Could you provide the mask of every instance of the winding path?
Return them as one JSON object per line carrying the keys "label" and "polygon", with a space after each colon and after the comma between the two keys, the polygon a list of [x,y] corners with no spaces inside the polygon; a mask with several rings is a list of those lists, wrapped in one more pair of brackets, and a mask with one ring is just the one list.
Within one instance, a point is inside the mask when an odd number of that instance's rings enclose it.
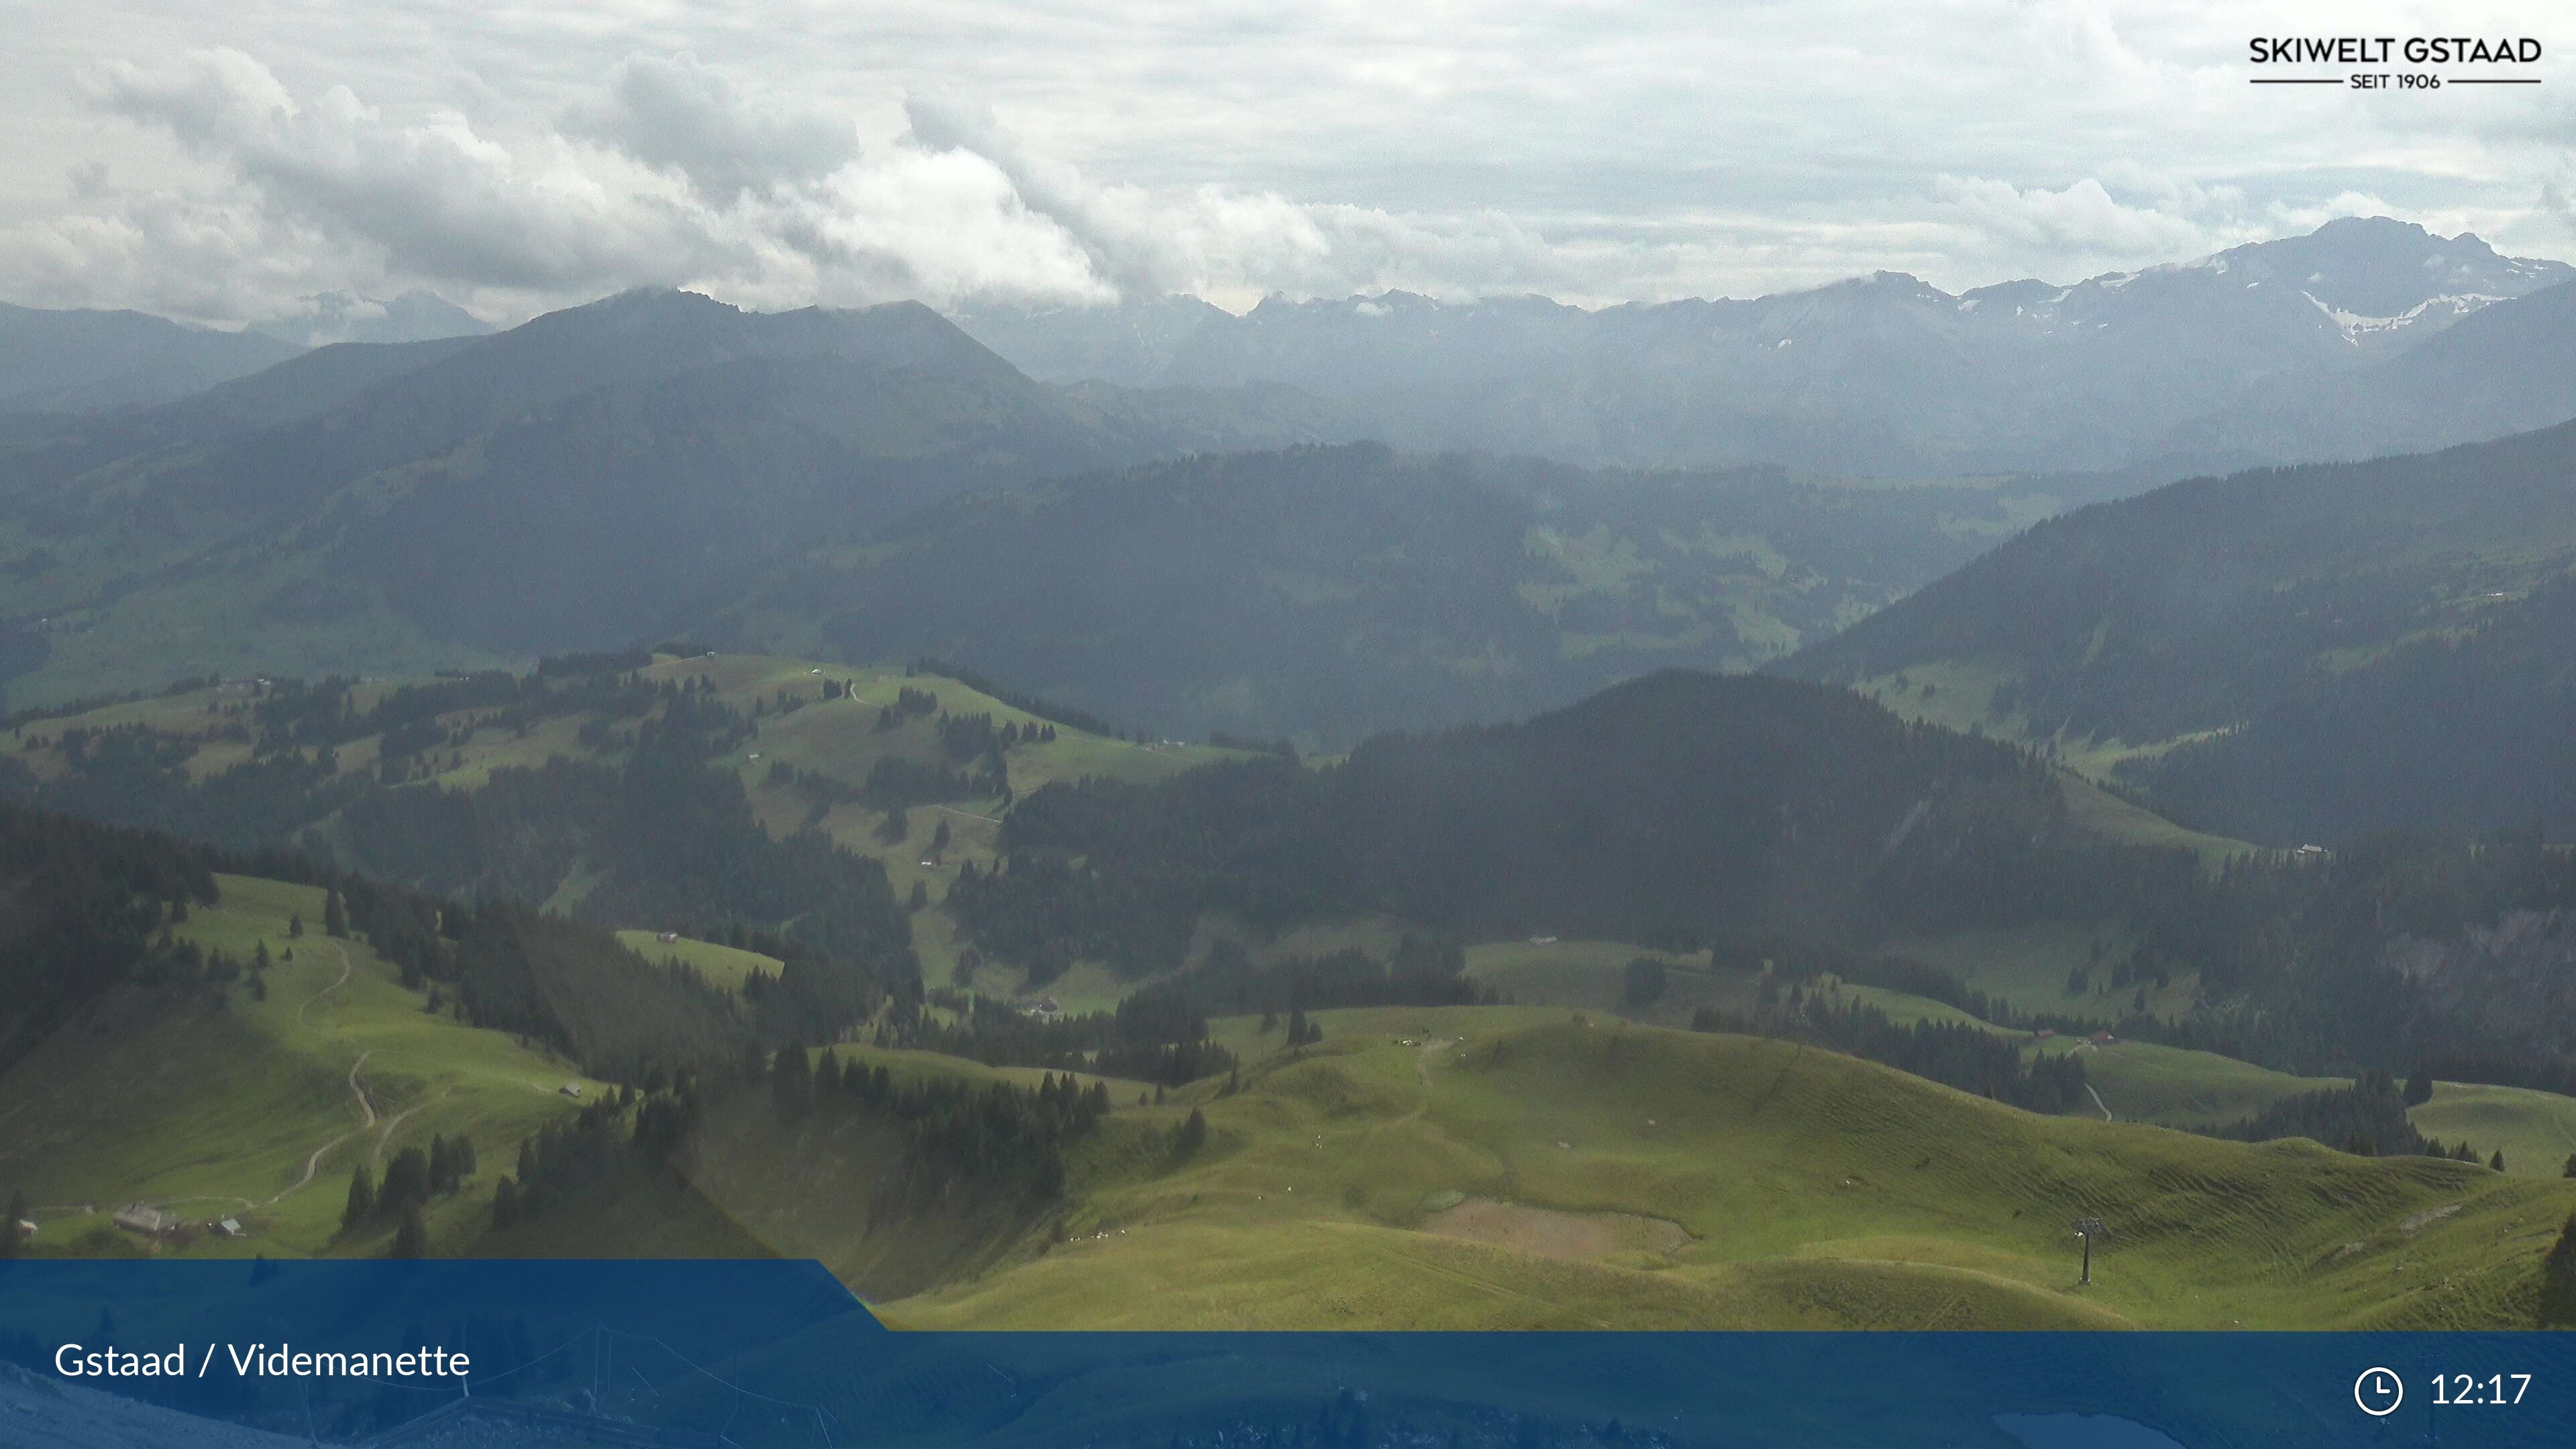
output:
{"label": "winding path", "polygon": [[311,1183],[318,1172],[320,1162],[329,1152],[350,1138],[376,1125],[377,1115],[359,1079],[360,1070],[371,1053],[371,1049],[361,1052],[349,1075],[348,1082],[351,1092],[356,1096],[365,1120],[360,1127],[334,1138],[317,1148],[308,1158],[303,1175],[296,1182],[259,1206],[270,1206]]}
{"label": "winding path", "polygon": [[396,1132],[404,1121],[431,1102],[425,1098],[385,1121],[382,1130],[378,1135],[371,1159],[372,1165],[380,1174],[383,1169],[385,1154]]}
{"label": "winding path", "polygon": [[[349,1073],[347,1083],[362,1115],[361,1125],[322,1144],[309,1155],[302,1175],[297,1181],[258,1206],[267,1208],[309,1185],[317,1175],[321,1161],[333,1150],[351,1138],[378,1126],[379,1116],[361,1080],[362,1069],[373,1052],[371,1048],[360,1052]],[[347,984],[353,975],[354,964],[343,944],[333,941],[328,943],[339,957],[342,969],[338,977],[329,985],[319,990],[298,1008],[295,1019],[298,1026],[311,1029],[306,1019],[311,1007]],[[386,1126],[387,1133],[401,1119],[397,1118]],[[380,1140],[377,1154],[380,1161],[382,1144]]]}
{"label": "winding path", "polygon": [[[263,1202],[244,1197],[204,1196],[163,1200],[148,1205],[165,1209],[185,1202],[238,1202],[245,1209],[267,1208],[309,1185],[318,1174],[320,1163],[331,1151],[349,1139],[377,1126],[378,1114],[362,1082],[361,1071],[374,1049],[361,1051],[349,1072],[347,1084],[361,1111],[361,1125],[322,1144],[309,1155],[301,1176],[292,1184]],[[354,964],[343,945],[332,941],[331,946],[340,958],[342,969],[338,977],[299,1006],[294,1020],[300,1028],[311,1029],[305,1017],[312,1006],[347,984],[354,972]],[[387,1134],[401,1121],[400,1115],[385,1125]],[[380,1166],[382,1147],[380,1139],[376,1156]]]}
{"label": "winding path", "polygon": [[306,1015],[312,1006],[347,984],[353,973],[353,963],[345,948],[336,942],[331,942],[332,947],[339,956],[342,967],[341,974],[332,984],[321,989],[300,1006],[296,1015],[296,1022],[299,1027],[306,1026]]}

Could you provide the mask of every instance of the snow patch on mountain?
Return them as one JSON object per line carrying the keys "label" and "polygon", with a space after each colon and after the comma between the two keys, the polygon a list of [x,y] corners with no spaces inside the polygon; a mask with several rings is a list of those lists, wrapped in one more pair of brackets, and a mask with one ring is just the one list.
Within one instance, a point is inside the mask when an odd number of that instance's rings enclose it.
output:
{"label": "snow patch on mountain", "polygon": [[2448,322],[2505,299],[2496,295],[2477,293],[2447,295],[2430,298],[2395,316],[2381,317],[2361,315],[2332,306],[2303,290],[2302,295],[2335,323],[2349,343],[2358,347],[2366,335],[2390,333],[2430,318]]}

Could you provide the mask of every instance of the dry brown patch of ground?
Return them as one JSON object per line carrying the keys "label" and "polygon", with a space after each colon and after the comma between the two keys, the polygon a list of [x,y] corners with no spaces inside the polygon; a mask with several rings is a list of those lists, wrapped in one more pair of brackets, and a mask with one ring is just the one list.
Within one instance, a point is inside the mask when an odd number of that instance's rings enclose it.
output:
{"label": "dry brown patch of ground", "polygon": [[1423,1219],[1423,1230],[1441,1236],[1469,1240],[1523,1253],[1571,1261],[1594,1261],[1629,1254],[1669,1255],[1692,1241],[1687,1230],[1670,1220],[1618,1212],[1572,1212],[1472,1197]]}

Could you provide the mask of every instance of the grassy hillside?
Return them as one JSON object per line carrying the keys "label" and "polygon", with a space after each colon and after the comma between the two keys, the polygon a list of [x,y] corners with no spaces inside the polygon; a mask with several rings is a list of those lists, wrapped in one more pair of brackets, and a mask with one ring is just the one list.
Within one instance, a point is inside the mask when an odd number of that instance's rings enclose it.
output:
{"label": "grassy hillside", "polygon": [[[1959,1023],[2022,1040],[2027,1056],[2080,1054],[2092,1093],[2069,1114],[2195,1130],[2228,1128],[2292,1096],[2351,1085],[2349,1078],[2306,1076],[2266,1068],[2215,1052],[2124,1039],[2100,1048],[2069,1032],[2041,1039],[1993,1025],[1944,1002],[1824,976],[1815,985],[1878,1009],[1897,1022]],[[1704,957],[1645,950],[1614,941],[1558,941],[1497,944],[1469,948],[1467,974],[1525,1005],[1575,1008],[1644,1024],[1683,1025],[1703,1006],[1741,1014],[1755,1006],[1760,979],[1753,972],[1712,968]],[[2515,1176],[2560,1177],[2576,1147],[2576,1098],[2526,1088],[2437,1081],[2432,1100],[2407,1112],[2417,1130],[2449,1147],[2467,1140],[2481,1162],[2500,1149]],[[2062,960],[2084,960],[2087,938],[2080,933],[2036,932],[1942,942],[1943,950],[1912,953],[1958,971],[1970,988],[2020,1009],[2080,1015],[2103,998],[2066,998],[2054,975]],[[1625,993],[1625,967],[1641,957],[1666,962],[1666,990],[1648,1003],[1632,1002]],[[1259,1038],[1231,1022],[1226,1044],[1248,1053],[1260,1050]],[[2128,1008],[2126,993],[2099,1008],[2098,1024],[2113,1027]],[[2150,993],[2151,1005],[2166,1006],[2188,992],[2181,987]]]}
{"label": "grassy hillside", "polygon": [[710,982],[730,990],[738,990],[754,971],[776,976],[783,965],[778,958],[735,947],[683,937],[664,942],[661,931],[623,930],[616,932],[619,942],[651,962],[669,965],[685,965]]}
{"label": "grassy hillside", "polygon": [[[2227,1128],[2293,1096],[2351,1085],[2349,1078],[2304,1076],[2263,1067],[2213,1052],[2124,1039],[2098,1047],[2074,1035],[2063,1034],[2044,1040],[2025,1040],[2028,1055],[2080,1054],[2093,1106],[2074,1115],[2104,1114],[2105,1119],[2198,1130]],[[2576,1098],[2530,1088],[2436,1081],[2431,1100],[2411,1108],[2406,1115],[2417,1130],[2448,1148],[2467,1141],[2481,1163],[2502,1150],[2511,1175],[2560,1179],[2576,1149]],[[1964,1022],[2013,1036],[1945,1004],[1866,987],[1843,988],[1901,1021]]]}
{"label": "grassy hillside", "polygon": [[[1025,737],[1002,752],[1015,796],[1070,778],[1155,782],[1244,752],[1165,742],[1139,743],[1052,722],[955,680],[883,666],[858,670],[773,655],[662,653],[626,672],[636,686],[615,697],[579,693],[580,678],[510,687],[503,703],[428,698],[412,729],[431,729],[435,745],[405,756],[388,775],[384,733],[369,712],[427,690],[465,688],[453,681],[365,681],[348,686],[345,705],[358,722],[331,728],[322,777],[244,789],[262,802],[173,799],[170,787],[211,782],[262,757],[263,713],[285,696],[251,681],[211,684],[44,718],[21,725],[5,758],[24,770],[20,793],[65,810],[250,844],[277,843],[279,831],[307,828],[368,860],[376,874],[403,874],[410,861],[401,838],[371,856],[338,815],[351,797],[437,790],[480,792],[503,770],[536,770],[557,759],[619,769],[635,758],[637,733],[672,715],[671,701],[638,702],[641,690],[686,687],[689,704],[718,704],[742,717],[743,732],[706,763],[738,780],[752,817],[774,842],[814,826],[833,842],[881,861],[898,902],[919,882],[939,902],[965,865],[992,865],[1003,799],[990,794],[912,806],[893,829],[893,813],[862,798],[872,770],[888,759],[934,769],[962,765],[938,735],[939,716],[982,716]],[[599,892],[603,860],[574,856],[552,878],[531,879],[523,852],[495,888],[533,893],[556,909],[579,910]],[[912,915],[912,937],[933,985],[951,981],[958,949],[950,919],[935,908]],[[752,962],[712,955],[693,961],[719,982],[737,982]],[[91,742],[122,734],[148,742],[148,750],[110,757]],[[881,729],[881,714],[907,693],[929,705]],[[678,918],[613,921],[639,932],[695,924]],[[321,749],[306,743],[288,758],[320,762]],[[989,990],[1009,989],[999,972],[981,983]],[[674,898],[635,891],[646,904]]]}
{"label": "grassy hillside", "polygon": [[[883,1305],[895,1322],[920,1327],[1381,1327],[1682,1326],[1847,1327],[2464,1327],[2528,1322],[2537,1261],[2576,1200],[2576,1187],[2424,1159],[2354,1159],[2300,1141],[2248,1147],[2127,1123],[2035,1117],[1847,1058],[1783,1043],[1673,1032],[1529,1008],[1392,1009],[1325,1013],[1322,1046],[1263,1057],[1234,1096],[1198,1095],[1212,1134],[1200,1156],[1176,1162],[1113,1137],[1076,1177],[1080,1198],[1056,1236],[977,1278]],[[2068,1221],[2100,1214],[2118,1234],[2080,1289]],[[1168,1124],[1186,1109],[1178,1103],[1119,1115]]]}
{"label": "grassy hillside", "polygon": [[[107,1216],[132,1201],[166,1207],[196,1222],[236,1216],[251,1233],[242,1241],[205,1236],[190,1252],[282,1256],[381,1251],[391,1223],[344,1241],[337,1234],[350,1173],[362,1162],[379,1175],[390,1155],[439,1135],[472,1139],[482,1170],[461,1196],[436,1198],[425,1214],[434,1242],[462,1238],[519,1140],[576,1108],[558,1089],[576,1083],[594,1099],[603,1086],[525,1042],[424,1010],[426,999],[363,943],[324,937],[322,889],[222,875],[220,905],[195,911],[177,934],[244,960],[263,944],[271,955],[263,998],[247,979],[226,989],[220,1011],[120,1000],[109,1014],[47,1041],[0,1080],[0,1180],[27,1190],[47,1244],[92,1243],[91,1251],[126,1251],[141,1243],[107,1226]],[[290,936],[297,915],[312,929]]]}
{"label": "grassy hillside", "polygon": [[2510,1173],[2565,1178],[2570,1159],[2576,1159],[2576,1099],[2511,1087],[2439,1083],[2431,1101],[2413,1109],[2409,1114],[2419,1131],[2447,1142],[2467,1140],[2480,1155],[2502,1150]]}

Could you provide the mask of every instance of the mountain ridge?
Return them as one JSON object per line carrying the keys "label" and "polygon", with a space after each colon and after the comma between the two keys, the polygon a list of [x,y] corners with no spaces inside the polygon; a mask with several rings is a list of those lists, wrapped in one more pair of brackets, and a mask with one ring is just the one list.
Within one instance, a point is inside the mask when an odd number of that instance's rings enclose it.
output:
{"label": "mountain ridge", "polygon": [[[1415,451],[1470,446],[1589,464],[1710,467],[1762,463],[1827,471],[1906,476],[2150,468],[2159,483],[2201,468],[2304,459],[2308,443],[2245,430],[2199,438],[2190,425],[2223,414],[2246,388],[2290,378],[2332,400],[2344,373],[2406,354],[2459,321],[2576,277],[2564,263],[2502,257],[2471,233],[2448,239],[2388,218],[2345,218],[2310,233],[2062,286],[2025,278],[1948,294],[1904,273],[1886,271],[1763,298],[1626,303],[1591,311],[1533,296],[1448,303],[1406,292],[1301,301],[1274,294],[1238,317],[1189,298],[1140,299],[1094,310],[965,308],[960,324],[1038,377],[1147,385],[1171,379],[1289,382],[1343,407],[1362,432]],[[2510,430],[2437,416],[2445,443]]]}
{"label": "mountain ridge", "polygon": [[1295,394],[1279,388],[1112,393],[1040,385],[918,303],[760,314],[689,293],[642,289],[484,337],[399,344],[340,344],[161,409],[57,424],[0,453],[0,546],[16,558],[0,585],[7,674],[71,670],[48,698],[131,686],[136,658],[166,658],[158,673],[416,672],[660,638],[666,615],[787,547],[849,536],[957,491],[1223,445],[1299,442],[1315,433]]}
{"label": "mountain ridge", "polygon": [[[2562,608],[2576,567],[2576,509],[2569,508],[2576,422],[2428,453],[2199,478],[2055,517],[1910,597],[1772,667],[1785,674],[1852,685],[1916,716],[1992,731],[2049,749],[2193,803],[2185,818],[2279,845],[2413,823],[2479,831],[2520,824],[2529,812],[2564,809],[2546,722],[2566,711],[2555,695],[2576,654],[2536,612]],[[2496,753],[2477,762],[2478,785],[2425,812],[2395,811],[2388,799],[2439,802],[2449,740],[2484,740]],[[2394,771],[2376,808],[2326,761],[2365,758]],[[2242,773],[2263,758],[2305,783],[2276,790]],[[2487,679],[2486,687],[2445,690],[2432,679]],[[2214,794],[2227,778],[2244,788],[2237,806]]]}

